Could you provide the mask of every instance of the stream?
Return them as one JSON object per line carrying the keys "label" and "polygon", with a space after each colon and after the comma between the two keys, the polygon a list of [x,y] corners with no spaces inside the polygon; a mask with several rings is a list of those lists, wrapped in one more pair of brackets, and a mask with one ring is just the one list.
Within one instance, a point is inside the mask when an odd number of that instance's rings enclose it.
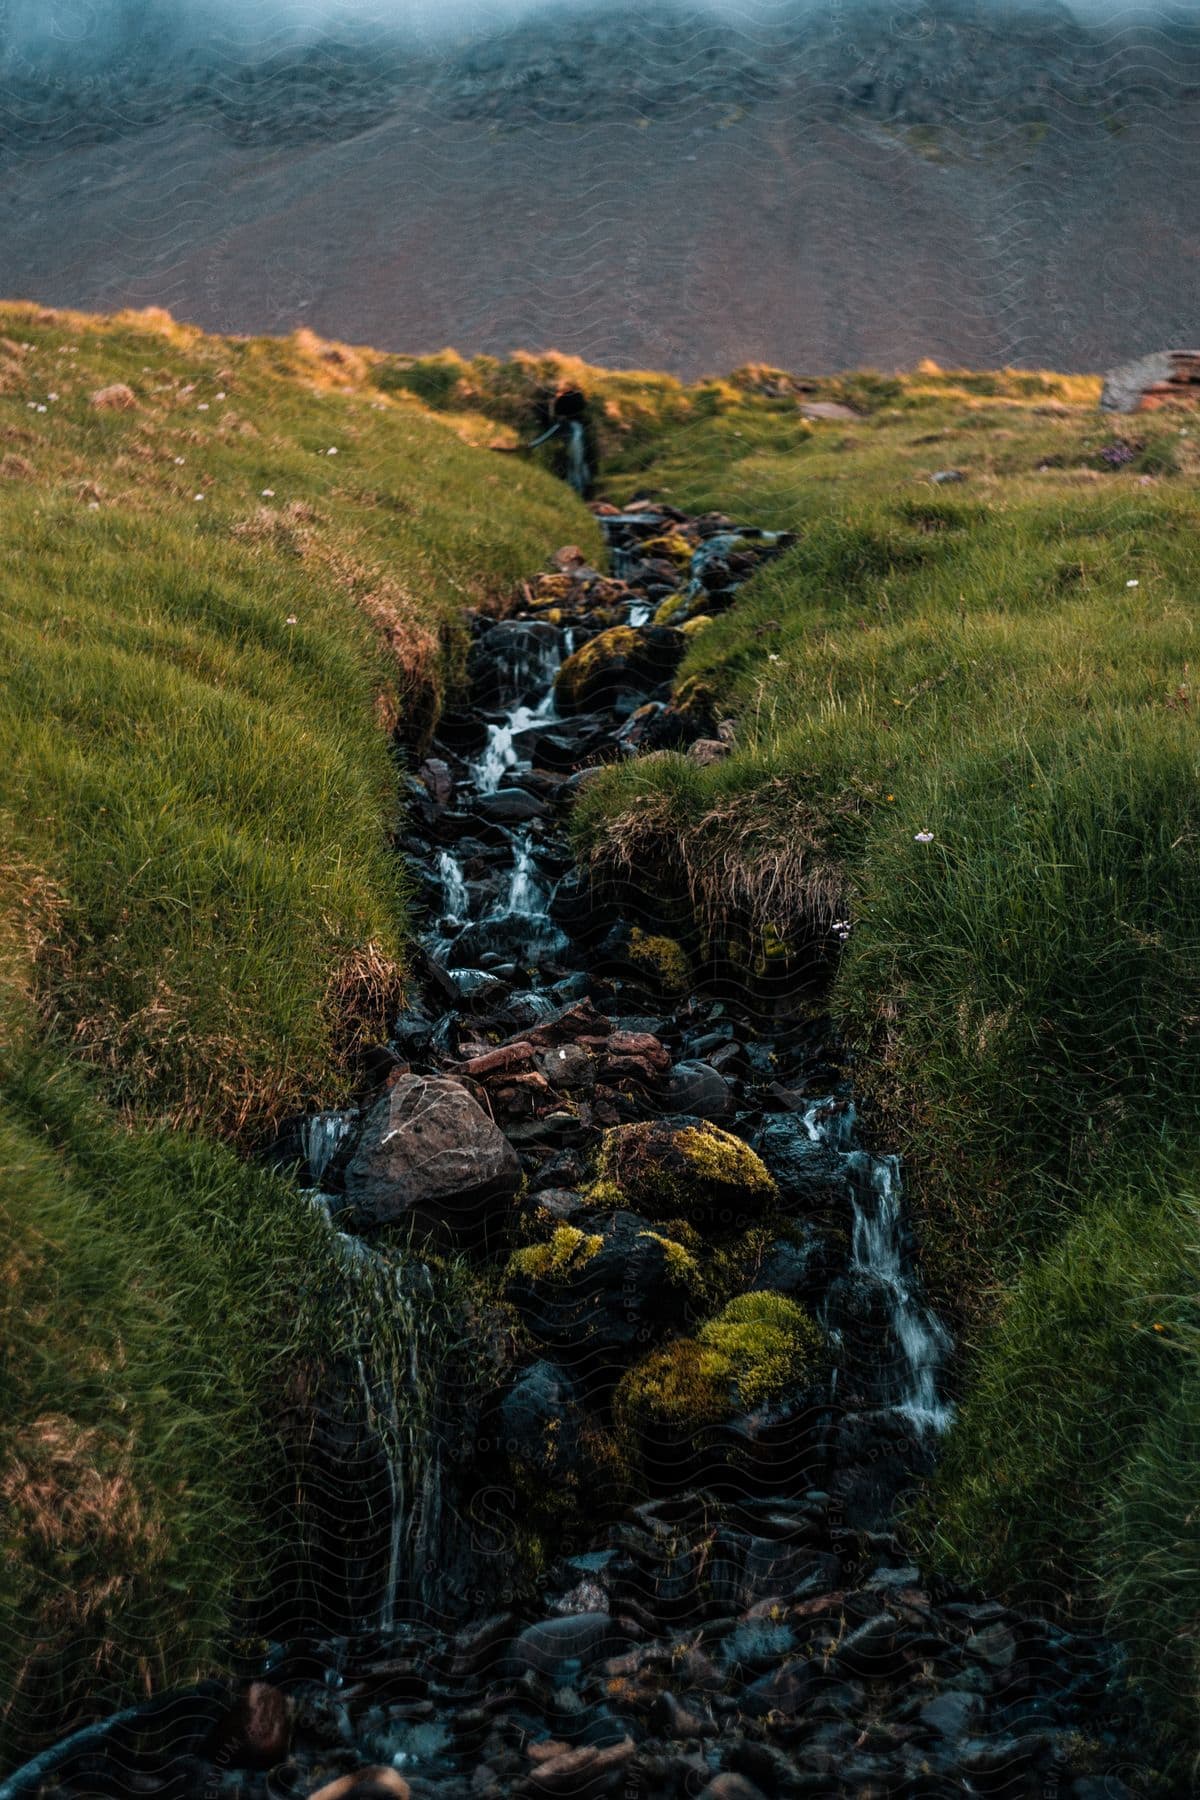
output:
{"label": "stream", "polygon": [[[622,889],[574,867],[567,824],[575,797],[607,760],[672,750],[710,761],[728,752],[724,721],[675,706],[670,679],[687,643],[679,621],[732,604],[739,584],[790,539],[644,501],[596,510],[610,555],[604,572],[567,547],[509,617],[475,619],[467,690],[406,782],[408,824],[398,847],[427,920],[411,998],[360,1108],[304,1119],[281,1151],[334,1238],[347,1291],[361,1295],[361,1316],[389,1320],[387,1351],[368,1333],[333,1375],[308,1435],[311,1567],[268,1621],[272,1647],[236,1684],[208,1683],[92,1730],[0,1785],[0,1799],[143,1793],[230,1800],[502,1800],[509,1795],[766,1800],[800,1795],[1119,1797],[1119,1669],[1113,1647],[986,1596],[929,1582],[896,1529],[905,1494],[929,1471],[953,1414],[944,1376],[954,1346],[922,1293],[898,1161],[862,1141],[845,1063],[817,1000],[848,927],[817,931],[785,983],[719,980],[705,945],[683,939],[676,874],[648,869]],[[634,1372],[720,1319],[790,1320],[802,1306],[823,1348],[780,1380],[746,1376],[715,1412],[642,1413]],[[598,1153],[617,1142],[609,1189],[596,1184]]]}

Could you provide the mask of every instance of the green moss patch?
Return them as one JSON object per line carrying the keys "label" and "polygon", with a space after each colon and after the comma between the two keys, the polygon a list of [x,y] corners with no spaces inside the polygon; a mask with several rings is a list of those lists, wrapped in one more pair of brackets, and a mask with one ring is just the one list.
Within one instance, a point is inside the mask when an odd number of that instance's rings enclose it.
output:
{"label": "green moss patch", "polygon": [[746,1215],[759,1213],[776,1199],[776,1185],[759,1156],[738,1138],[709,1123],[681,1126],[665,1121],[647,1121],[612,1128],[605,1135],[596,1160],[592,1197],[600,1204],[625,1206],[659,1220],[675,1218],[742,1224]]}
{"label": "green moss patch", "polygon": [[631,930],[628,958],[635,970],[649,980],[654,987],[667,994],[680,994],[686,991],[692,980],[691,962],[686,952],[676,939],[663,935],[646,932],[637,926]]}
{"label": "green moss patch", "polygon": [[603,1241],[601,1235],[587,1234],[572,1226],[560,1224],[546,1243],[528,1246],[514,1253],[508,1264],[509,1273],[541,1281],[566,1280],[576,1275],[601,1249]]}
{"label": "green moss patch", "polygon": [[825,1337],[804,1309],[781,1295],[757,1291],[734,1299],[691,1338],[678,1339],[625,1374],[614,1395],[614,1414],[620,1432],[632,1443],[662,1427],[673,1433],[700,1431],[781,1397],[820,1368]]}

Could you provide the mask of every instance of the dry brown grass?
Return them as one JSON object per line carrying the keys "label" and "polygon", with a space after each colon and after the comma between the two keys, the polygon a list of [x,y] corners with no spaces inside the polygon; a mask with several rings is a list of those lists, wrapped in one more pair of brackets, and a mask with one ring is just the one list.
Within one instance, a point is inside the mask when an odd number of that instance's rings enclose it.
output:
{"label": "dry brown grass", "polygon": [[604,833],[590,853],[597,874],[637,884],[645,869],[664,867],[682,872],[690,906],[708,933],[722,936],[734,920],[758,935],[771,930],[783,939],[802,938],[816,930],[824,931],[849,908],[847,875],[822,851],[815,824],[795,802],[787,803],[782,782],[767,782],[750,807],[743,797],[719,801],[693,820],[681,819],[672,795],[658,792],[646,793],[634,807],[606,822]]}
{"label": "dry brown grass", "polygon": [[373,942],[349,952],[332,968],[323,1007],[330,1022],[331,1040],[338,1065],[352,1068],[364,1050],[387,1040],[405,998],[405,976],[401,965]]}
{"label": "dry brown grass", "polygon": [[[50,1572],[56,1599],[33,1619],[20,1621],[25,1637],[16,1685],[18,1690],[30,1683],[40,1663],[57,1660],[65,1644],[87,1644],[86,1661],[93,1675],[103,1677],[118,1652],[107,1622],[120,1605],[133,1567],[143,1580],[159,1562],[166,1539],[163,1523],[147,1513],[132,1475],[133,1454],[130,1439],[99,1428],[85,1428],[64,1414],[41,1415],[13,1434],[0,1478],[0,1505],[6,1518],[10,1549],[18,1544],[23,1559]],[[79,1567],[82,1546],[87,1546],[89,1570],[81,1577]]]}
{"label": "dry brown grass", "polygon": [[[39,967],[57,937],[64,911],[64,900],[58,888],[38,866],[8,851],[0,862],[0,987],[17,1000],[32,1001]],[[11,836],[11,823],[0,814],[0,838]]]}

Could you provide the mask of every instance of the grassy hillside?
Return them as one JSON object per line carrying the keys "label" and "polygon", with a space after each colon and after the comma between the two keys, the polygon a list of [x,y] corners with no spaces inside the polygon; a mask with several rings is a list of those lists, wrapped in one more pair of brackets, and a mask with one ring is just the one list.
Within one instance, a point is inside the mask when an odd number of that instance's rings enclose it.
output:
{"label": "grassy hillside", "polygon": [[466,606],[504,592],[564,538],[595,544],[588,514],[541,470],[475,448],[495,427],[466,415],[437,421],[412,397],[382,394],[369,356],[300,335],[286,342],[219,340],[148,314],[101,321],[14,304],[0,307],[0,1098],[0,1415],[3,1419],[0,1675],[9,1757],[26,1753],[41,1731],[208,1664],[241,1590],[266,1582],[290,1543],[264,1504],[280,1487],[279,1419],[286,1366],[336,1351],[353,1324],[330,1302],[330,1256],[310,1207],[225,1146],[253,1147],[289,1111],[340,1101],[354,1086],[357,1051],[381,1033],[403,982],[406,913],[388,841],[396,806],[390,730],[419,736],[432,720]]}
{"label": "grassy hillside", "polygon": [[671,754],[615,768],[586,791],[580,826],[592,854],[628,869],[681,865],[697,909],[717,918],[736,894],[745,926],[765,953],[842,917],[853,921],[834,987],[879,1141],[906,1154],[930,1283],[966,1338],[961,1410],[921,1532],[944,1568],[1085,1610],[1111,1608],[1179,1743],[1193,1741],[1200,1609],[1194,1500],[1200,1385],[1195,1121],[1200,1075],[1200,748],[1193,711],[1200,553],[1200,417],[1103,418],[1095,382],[1023,375],[953,376],[929,368],[901,381],[853,377],[836,393],[858,416],[806,423],[793,403],[718,389],[712,416],[664,429],[656,444],[630,451],[605,485],[616,499],[641,491],[800,533],[798,543],[692,639],[678,694],[738,719],[737,754],[711,768]]}

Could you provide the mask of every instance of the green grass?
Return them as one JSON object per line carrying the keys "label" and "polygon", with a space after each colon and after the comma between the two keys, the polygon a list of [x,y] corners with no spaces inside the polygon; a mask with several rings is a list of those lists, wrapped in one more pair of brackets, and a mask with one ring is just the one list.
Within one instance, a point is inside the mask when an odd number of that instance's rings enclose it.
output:
{"label": "green grass", "polygon": [[[1200,751],[1193,713],[1200,542],[1195,416],[1105,420],[1089,381],[1024,374],[962,375],[924,369],[905,379],[843,382],[855,420],[814,424],[731,395],[712,419],[662,432],[653,455],[630,455],[606,484],[618,501],[640,490],[798,533],[799,542],[692,641],[677,692],[737,719],[738,753],[705,770],[676,755],[618,766],[588,788],[579,812],[581,845],[603,864],[682,867],[708,924],[725,919],[753,958],[847,914],[854,923],[832,990],[880,1141],[905,1153],[929,1283],[960,1329],[962,1406],[920,1529],[945,1568],[1103,1612],[1125,1631],[1172,1748],[1193,1751],[1200,1585],[1192,1514],[1198,1413],[1195,1120],[1200,1089]],[[1114,471],[1101,452],[1119,437],[1131,441],[1132,459]],[[968,479],[938,486],[929,475],[949,467]]]}
{"label": "green grass", "polygon": [[[384,1034],[403,982],[408,920],[390,842],[398,792],[390,733],[425,734],[462,648],[464,609],[502,595],[567,538],[596,549],[595,527],[573,496],[540,470],[481,451],[491,422],[463,415],[436,420],[416,400],[380,394],[372,356],[300,335],[284,342],[215,339],[152,314],[103,321],[12,304],[0,308],[0,1037],[0,1213],[3,1217],[0,1697],[9,1760],[95,1711],[219,1662],[240,1601],[262,1595],[301,1552],[302,1519],[278,1507],[296,1408],[284,1404],[285,1378],[346,1353],[369,1314],[387,1349],[386,1308],[348,1283],[310,1206],[242,1159],[290,1112],[344,1100],[356,1082],[359,1050]],[[133,410],[98,411],[91,393],[121,381],[135,392]]]}

